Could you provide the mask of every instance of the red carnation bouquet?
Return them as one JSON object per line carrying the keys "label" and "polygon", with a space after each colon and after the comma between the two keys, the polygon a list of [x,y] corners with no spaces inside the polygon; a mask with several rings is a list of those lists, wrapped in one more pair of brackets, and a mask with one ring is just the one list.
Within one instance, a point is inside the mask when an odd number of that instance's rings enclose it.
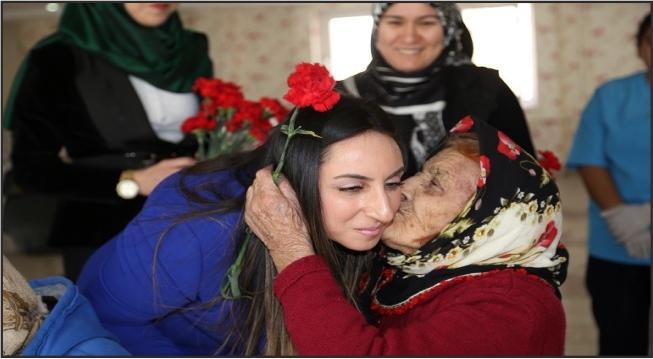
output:
{"label": "red carnation bouquet", "polygon": [[203,99],[201,108],[195,116],[189,118],[182,124],[181,128],[184,133],[191,133],[196,136],[198,143],[198,159],[203,160],[213,158],[222,154],[252,149],[264,142],[267,138],[269,130],[286,116],[288,111],[279,101],[265,97],[261,98],[259,102],[250,101],[245,98],[238,85],[218,79],[198,78],[193,86],[193,90],[198,92]]}
{"label": "red carnation bouquet", "polygon": [[[295,128],[295,121],[298,113],[298,109],[311,106],[317,111],[324,112],[332,108],[340,100],[340,94],[333,90],[335,81],[327,69],[319,64],[299,63],[295,68],[295,72],[290,75],[287,82],[290,89],[283,98],[296,106],[287,125],[282,125],[280,131],[288,135],[278,164],[272,176],[274,181],[278,185],[280,174],[284,164],[290,140],[296,135],[308,135],[316,137],[320,137],[312,131],[303,130],[299,127]],[[221,296],[225,299],[236,299],[242,297],[238,284],[238,278],[242,270],[242,264],[249,241],[253,233],[247,228],[247,235],[237,257],[236,261],[227,271],[222,281]]]}

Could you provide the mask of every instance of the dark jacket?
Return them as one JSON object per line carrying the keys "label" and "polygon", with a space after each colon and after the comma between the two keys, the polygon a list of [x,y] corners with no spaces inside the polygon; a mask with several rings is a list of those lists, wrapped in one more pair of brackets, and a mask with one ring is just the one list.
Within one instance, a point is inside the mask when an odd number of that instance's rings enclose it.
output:
{"label": "dark jacket", "polygon": [[[53,196],[60,199],[50,234],[50,246],[73,245],[99,246],[118,233],[140,210],[146,198],[140,196],[131,200],[122,200],[116,193],[115,187],[123,170],[142,168],[164,157],[193,156],[197,143],[189,137],[179,144],[174,144],[158,139],[149,123],[144,109],[126,74],[101,60],[76,48],[60,43],[54,43],[31,51],[24,77],[17,93],[12,122],[12,170],[15,182],[25,192]],[[72,163],[62,160],[59,154],[64,147]]]}
{"label": "dark jacket", "polygon": [[[446,92],[445,98],[446,104],[443,114],[443,122],[447,131],[467,115],[471,115],[483,120],[504,133],[531,155],[536,154],[524,113],[515,95],[501,78],[496,70],[472,65],[455,66],[444,68]],[[416,124],[410,115],[389,115],[400,131],[405,144],[409,147],[411,135]],[[411,176],[418,171],[421,164],[417,164],[409,150],[409,161],[406,176]],[[341,81],[335,87],[342,91],[347,92]],[[360,95],[365,97],[365,93]]]}

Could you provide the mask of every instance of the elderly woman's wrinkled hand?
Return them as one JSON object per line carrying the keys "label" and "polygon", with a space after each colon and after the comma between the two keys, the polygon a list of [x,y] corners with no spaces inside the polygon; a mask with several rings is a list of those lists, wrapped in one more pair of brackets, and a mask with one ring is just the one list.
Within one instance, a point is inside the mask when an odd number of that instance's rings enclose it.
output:
{"label": "elderly woman's wrinkled hand", "polygon": [[245,219],[247,224],[250,228],[266,246],[279,272],[296,260],[314,254],[305,223],[295,192],[285,177],[281,176],[278,188],[272,180],[272,166],[257,171],[255,180],[246,193]]}

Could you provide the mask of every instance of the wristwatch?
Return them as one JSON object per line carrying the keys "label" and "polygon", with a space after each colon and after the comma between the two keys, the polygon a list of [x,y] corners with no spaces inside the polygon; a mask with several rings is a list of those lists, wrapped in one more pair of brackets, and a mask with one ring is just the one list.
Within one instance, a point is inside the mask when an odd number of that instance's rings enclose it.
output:
{"label": "wristwatch", "polygon": [[140,189],[138,183],[134,180],[133,176],[134,170],[126,170],[121,173],[119,181],[116,187],[116,191],[119,196],[124,199],[132,199],[136,197],[139,193]]}

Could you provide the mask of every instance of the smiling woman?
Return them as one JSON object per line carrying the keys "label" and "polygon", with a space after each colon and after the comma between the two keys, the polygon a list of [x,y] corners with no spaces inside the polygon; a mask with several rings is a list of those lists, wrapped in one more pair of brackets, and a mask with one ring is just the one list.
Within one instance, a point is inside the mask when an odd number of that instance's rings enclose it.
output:
{"label": "smiling woman", "polygon": [[[94,305],[103,324],[120,338],[122,344],[133,354],[150,356],[167,355],[263,355],[284,356],[296,354],[281,318],[283,310],[274,296],[270,285],[277,273],[265,247],[258,239],[249,240],[242,217],[247,189],[254,179],[255,170],[279,165],[282,152],[287,154],[282,169],[284,183],[291,183],[297,194],[297,215],[311,222],[304,235],[312,239],[311,244],[328,262],[344,300],[356,306],[359,275],[369,266],[372,252],[367,250],[378,244],[383,229],[388,226],[400,204],[399,184],[404,170],[404,149],[392,123],[378,106],[362,99],[337,95],[332,108],[317,106],[297,107],[271,132],[265,144],[253,151],[228,154],[204,161],[165,180],[155,189],[144,208],[126,229],[95,253],[80,276],[79,287]],[[228,277],[231,289],[239,288],[242,296],[232,301],[221,292],[220,278]],[[293,136],[285,147],[294,117],[296,129],[315,133],[318,137],[306,135]],[[242,263],[241,276],[228,276],[233,263]],[[304,76],[308,84],[322,82],[320,77]]]}
{"label": "smiling woman", "polygon": [[338,82],[338,88],[353,95],[372,99],[384,108],[399,129],[404,142],[411,151],[406,175],[415,174],[437,142],[464,116],[472,115],[504,132],[529,154],[535,154],[527,122],[516,96],[499,76],[496,70],[475,66],[471,61],[473,46],[470,34],[455,3],[374,3],[372,13],[374,22],[371,40],[372,59],[365,71]]}

